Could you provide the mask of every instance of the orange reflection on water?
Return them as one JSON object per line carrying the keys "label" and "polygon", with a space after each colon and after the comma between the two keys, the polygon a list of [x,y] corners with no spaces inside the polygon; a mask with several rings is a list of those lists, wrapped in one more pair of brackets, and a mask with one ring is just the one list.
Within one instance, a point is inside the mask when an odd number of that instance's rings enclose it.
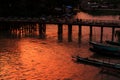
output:
{"label": "orange reflection on water", "polygon": [[44,79],[51,80],[56,80],[58,79],[63,80],[68,79],[70,80],[75,78],[75,80],[80,80],[80,76],[81,78],[81,80],[82,80],[82,77],[79,75],[84,73],[85,67],[80,65],[75,64],[72,60],[71,56],[72,52],[75,52],[70,48],[69,50],[69,48],[62,45],[60,45],[56,43],[48,43],[48,41],[44,42],[46,41],[34,40],[36,41],[29,39],[24,39],[20,41],[19,46],[21,52],[20,59],[20,60],[22,64],[21,74],[25,74],[24,75],[23,77],[27,79],[39,79],[46,80]]}

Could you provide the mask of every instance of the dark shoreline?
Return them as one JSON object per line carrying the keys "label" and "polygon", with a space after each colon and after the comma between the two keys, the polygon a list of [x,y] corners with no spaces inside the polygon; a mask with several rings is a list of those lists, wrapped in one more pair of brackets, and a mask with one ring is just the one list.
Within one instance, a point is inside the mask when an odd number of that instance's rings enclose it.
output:
{"label": "dark shoreline", "polygon": [[120,15],[120,9],[93,9],[89,10],[91,9],[87,10],[82,9],[81,11],[85,12],[92,15],[97,15],[95,16],[100,15]]}

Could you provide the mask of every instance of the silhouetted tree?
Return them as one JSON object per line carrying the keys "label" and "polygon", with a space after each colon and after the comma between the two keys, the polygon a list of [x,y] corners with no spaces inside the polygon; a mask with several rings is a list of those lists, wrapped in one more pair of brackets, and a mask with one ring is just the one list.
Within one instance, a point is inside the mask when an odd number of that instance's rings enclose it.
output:
{"label": "silhouetted tree", "polygon": [[53,14],[54,14],[55,11],[54,10],[55,7],[59,7],[61,8],[66,5],[76,6],[77,0],[0,0],[0,16],[39,16],[43,14],[48,14],[46,15]]}

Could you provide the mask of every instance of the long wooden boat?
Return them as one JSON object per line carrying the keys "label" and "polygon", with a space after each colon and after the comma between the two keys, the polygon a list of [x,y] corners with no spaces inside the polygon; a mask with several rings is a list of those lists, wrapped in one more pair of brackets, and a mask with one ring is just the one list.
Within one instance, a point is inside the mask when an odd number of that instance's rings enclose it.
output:
{"label": "long wooden boat", "polygon": [[81,63],[79,62],[86,63],[91,65],[100,66],[98,67],[102,66],[100,67],[106,67],[114,69],[120,70],[120,64],[118,64],[107,62],[104,61],[91,59],[87,58],[83,58],[79,56],[76,56],[76,62],[77,62]]}
{"label": "long wooden boat", "polygon": [[102,74],[106,74],[120,78],[120,70],[113,69],[105,67],[103,67],[99,73]]}
{"label": "long wooden boat", "polygon": [[113,57],[120,58],[120,53],[118,52],[114,52],[106,51],[98,49],[90,48],[90,50],[94,52],[96,54],[103,55],[109,57]]}
{"label": "long wooden boat", "polygon": [[120,47],[111,45],[109,45],[101,43],[93,42],[89,42],[93,49],[97,51],[97,50],[102,52],[103,50],[103,52],[114,53],[120,53]]}
{"label": "long wooden boat", "polygon": [[108,40],[105,42],[111,45],[113,45],[120,46],[120,43],[119,42],[109,41]]}

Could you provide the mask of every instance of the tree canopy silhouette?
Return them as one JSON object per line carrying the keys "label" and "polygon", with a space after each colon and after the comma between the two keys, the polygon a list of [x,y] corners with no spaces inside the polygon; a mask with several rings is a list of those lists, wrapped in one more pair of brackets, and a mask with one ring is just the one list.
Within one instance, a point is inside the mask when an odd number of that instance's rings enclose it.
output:
{"label": "tree canopy silhouette", "polygon": [[68,5],[74,6],[76,5],[76,1],[78,0],[0,0],[0,16],[39,16],[43,14],[52,14],[56,11],[53,11],[55,7],[59,7],[62,8],[65,4],[65,6]]}

